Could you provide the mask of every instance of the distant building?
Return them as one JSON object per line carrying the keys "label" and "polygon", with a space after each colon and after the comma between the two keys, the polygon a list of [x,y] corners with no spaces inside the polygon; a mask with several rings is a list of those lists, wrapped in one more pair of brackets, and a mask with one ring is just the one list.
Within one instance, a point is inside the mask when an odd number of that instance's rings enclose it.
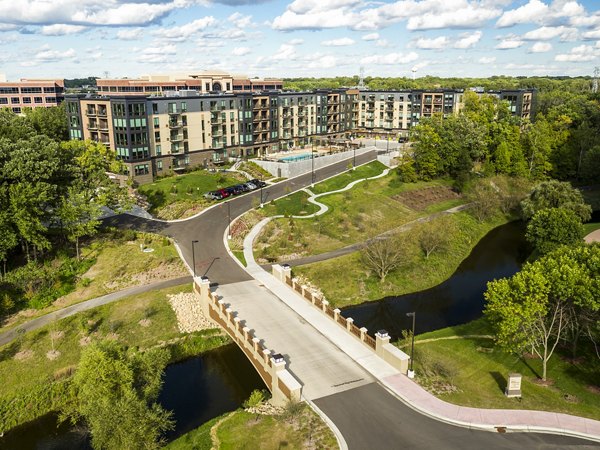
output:
{"label": "distant building", "polygon": [[535,95],[537,91],[534,89],[526,89],[522,90],[513,90],[491,91],[486,92],[486,94],[495,96],[501,100],[508,102],[509,109],[512,115],[523,119],[532,120],[535,115]]}
{"label": "distant building", "polygon": [[184,74],[156,75],[149,75],[134,79],[125,78],[121,79],[97,79],[98,94],[107,96],[120,95],[159,96],[165,95],[169,92],[188,91],[196,91],[200,93],[246,91],[280,90],[283,86],[281,80],[268,78],[264,79],[255,78],[251,79],[240,75],[236,76],[223,71],[201,71],[199,72],[188,72]]}
{"label": "distant building", "polygon": [[14,82],[0,81],[0,108],[9,108],[14,112],[18,114],[22,113],[23,108],[49,107],[56,106],[64,101],[64,80],[60,79],[21,79],[20,81]]}
{"label": "distant building", "polygon": [[[409,130],[423,118],[438,115],[443,118],[458,113],[463,106],[464,94],[462,90],[433,90],[373,91],[354,89],[322,89],[306,92],[288,92],[276,90],[206,93],[193,89],[183,89],[183,83],[181,89],[161,91],[162,95],[150,96],[139,93],[99,95],[67,95],[66,102],[71,139],[89,139],[101,142],[113,150],[126,165],[129,175],[138,183],[151,182],[155,177],[197,166],[206,167],[226,161],[230,157],[264,156],[279,151],[329,140],[339,140],[358,135],[397,140],[405,138]],[[516,101],[515,115],[526,118],[524,111],[532,111],[533,93],[523,93]],[[493,93],[510,102],[514,100],[515,91]],[[219,80],[227,85],[227,77]]]}

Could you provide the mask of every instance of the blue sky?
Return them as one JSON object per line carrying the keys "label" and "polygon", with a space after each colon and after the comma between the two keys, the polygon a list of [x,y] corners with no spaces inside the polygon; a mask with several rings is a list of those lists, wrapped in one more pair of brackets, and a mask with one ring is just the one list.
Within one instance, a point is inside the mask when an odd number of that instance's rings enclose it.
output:
{"label": "blue sky", "polygon": [[275,77],[356,75],[363,66],[367,76],[410,76],[414,68],[417,76],[566,75],[590,75],[600,62],[600,0],[414,0],[382,1],[332,0],[256,1],[242,0],[0,0],[0,71],[10,80],[26,77],[79,77],[88,76],[133,77],[145,74],[217,69],[254,76],[271,76]]}

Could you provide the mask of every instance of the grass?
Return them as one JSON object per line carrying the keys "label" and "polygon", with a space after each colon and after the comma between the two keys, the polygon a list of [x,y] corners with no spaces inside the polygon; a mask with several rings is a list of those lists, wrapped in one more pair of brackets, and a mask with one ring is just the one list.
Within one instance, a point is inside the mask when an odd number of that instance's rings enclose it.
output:
{"label": "grass", "polygon": [[[544,410],[600,419],[600,387],[597,376],[600,370],[600,365],[595,358],[591,357],[586,361],[571,361],[556,353],[548,364],[548,378],[554,382],[551,386],[543,386],[535,382],[541,372],[541,361],[537,359],[526,359],[502,351],[495,347],[491,339],[472,338],[446,339],[418,344],[419,340],[442,338],[452,336],[491,334],[491,330],[484,318],[464,325],[435,331],[417,336],[415,348],[415,362],[416,380],[438,395],[441,399],[455,404],[474,407],[493,408]],[[506,398],[504,392],[507,376],[511,372],[522,373],[522,399]]]}
{"label": "grass", "polygon": [[248,161],[242,163],[239,168],[239,170],[246,172],[254,178],[259,179],[269,179],[273,177],[270,172],[264,169],[253,161]]}
{"label": "grass", "polygon": [[204,207],[213,203],[202,196],[209,191],[237,184],[245,180],[242,175],[234,172],[210,172],[206,170],[199,170],[186,174],[167,177],[139,187],[138,191],[145,196],[150,204],[150,212],[160,218],[169,220],[191,215],[199,211]]}
{"label": "grass", "polygon": [[299,191],[292,194],[264,206],[263,213],[266,216],[282,215],[284,216],[297,215],[309,215],[319,210],[317,206],[308,202],[309,195],[304,191]]}
{"label": "grass", "polygon": [[291,449],[321,448],[332,449],[338,447],[336,439],[331,431],[312,410],[308,405],[302,404],[294,416],[288,414],[278,415],[264,415],[252,414],[243,410],[235,411],[229,418],[227,414],[212,420],[172,442],[164,448],[168,450],[209,450],[214,444],[211,439],[210,429],[222,420],[216,431],[219,442],[219,449],[225,450],[232,449],[256,449],[273,450],[282,448]]}
{"label": "grass", "polygon": [[[13,408],[8,412],[1,408],[12,403],[20,404],[17,399],[41,387],[50,389],[53,383],[70,377],[77,365],[85,342],[106,339],[115,339],[131,348],[144,349],[159,345],[170,347],[173,360],[181,359],[223,345],[228,339],[217,329],[202,331],[186,335],[179,332],[176,317],[167,301],[167,295],[184,291],[191,292],[191,287],[176,287],[132,296],[114,303],[102,306],[50,324],[36,331],[24,334],[22,338],[0,348],[0,379],[4,380],[0,386],[0,431],[6,429],[7,424],[11,427],[49,412],[52,408],[44,410],[42,401],[32,418],[32,412],[25,410],[18,411]],[[54,349],[61,355],[52,360],[47,358],[46,353]],[[150,320],[149,326],[144,326],[139,322],[145,319]],[[17,356],[29,352],[29,357],[20,360]]]}
{"label": "grass", "polygon": [[597,223],[587,223],[583,225],[584,229],[584,236],[586,236],[596,230],[600,229],[600,222],[595,222]]}
{"label": "grass", "polygon": [[377,161],[357,167],[355,170],[350,170],[315,185],[311,190],[316,194],[318,194],[338,190],[344,187],[351,182],[360,179],[372,177],[381,174],[386,167],[385,165]]}
{"label": "grass", "polygon": [[[51,306],[38,310],[30,310],[25,314],[18,314],[6,322],[0,330],[12,328],[30,319],[67,306],[133,286],[175,277],[188,275],[180,259],[174,246],[166,237],[144,233],[128,232],[124,233],[120,232],[112,233],[108,232],[99,235],[83,248],[82,253],[83,260],[95,260],[94,264],[77,281],[72,292],[56,300]],[[142,251],[140,246],[152,248],[152,252],[147,253]]]}
{"label": "grass", "polygon": [[[268,262],[330,251],[354,243],[363,241],[373,236],[398,227],[418,217],[426,215],[437,208],[431,204],[427,210],[417,211],[409,208],[400,201],[394,198],[397,194],[432,186],[447,186],[451,183],[446,180],[440,180],[407,184],[399,181],[396,173],[393,171],[385,177],[360,183],[351,190],[322,197],[318,200],[330,207],[329,211],[323,215],[308,219],[277,219],[268,224],[258,238],[255,247],[255,256],[258,262]],[[442,206],[450,205],[455,206],[461,202],[453,201]],[[266,213],[274,214],[273,210],[268,209]],[[332,179],[330,183],[338,183]],[[276,208],[278,202],[273,202]]]}
{"label": "grass", "polygon": [[[299,275],[308,280],[314,285],[318,286],[332,305],[339,308],[368,301],[377,300],[390,295],[400,295],[420,291],[435,286],[448,278],[468,255],[480,239],[492,229],[506,222],[506,218],[498,216],[484,222],[479,222],[466,212],[461,212],[445,216],[449,222],[448,231],[450,236],[448,249],[432,254],[427,258],[417,247],[410,255],[411,261],[388,275],[383,283],[362,263],[360,251],[340,257],[304,266],[294,267],[294,274]],[[409,233],[417,233],[421,225],[417,224]],[[415,240],[409,240],[408,245],[416,246]]]}

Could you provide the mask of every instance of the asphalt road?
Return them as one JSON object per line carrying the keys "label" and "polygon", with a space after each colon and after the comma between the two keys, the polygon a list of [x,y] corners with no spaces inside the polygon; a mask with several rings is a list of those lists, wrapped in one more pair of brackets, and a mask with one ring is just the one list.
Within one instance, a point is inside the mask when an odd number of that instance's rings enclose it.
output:
{"label": "asphalt road", "polygon": [[496,433],[468,429],[451,425],[423,416],[404,404],[376,382],[316,400],[313,402],[333,421],[344,437],[350,450],[377,450],[381,449],[424,450],[542,450],[579,450],[598,449],[600,445],[585,440],[549,434],[527,433]]}
{"label": "asphalt road", "polygon": [[[199,218],[176,222],[164,222],[123,214],[104,220],[106,224],[132,228],[137,230],[153,232],[169,236],[176,240],[187,263],[192,267],[192,240],[199,240],[194,246],[195,252],[196,274],[206,276],[212,281],[219,284],[226,284],[247,281],[252,279],[228,254],[222,240],[228,224],[229,211],[232,219],[253,208],[260,201],[261,195],[260,189],[253,192],[232,199],[206,211]],[[307,174],[263,188],[262,194],[263,204],[297,190],[309,186],[312,182],[312,173]],[[353,157],[315,171],[315,182],[323,180],[346,170],[348,163],[352,161]],[[375,160],[377,156],[376,150],[356,156],[357,165],[362,164]]]}
{"label": "asphalt road", "polygon": [[[363,450],[392,449],[458,449],[463,450],[528,449],[599,449],[598,445],[587,441],[552,435],[526,433],[510,434],[498,434],[481,431],[474,431],[446,424],[426,417],[416,412],[376,383],[315,400],[316,404],[336,425],[344,437],[350,449]],[[200,241],[195,245],[196,272],[221,285],[251,280],[250,276],[229,256],[223,243],[223,237],[228,224],[228,203],[222,203],[206,211],[198,218],[170,223],[139,218],[129,215],[119,215],[104,221],[109,224],[158,233],[172,237],[177,241],[186,261],[192,266],[192,240]],[[265,203],[311,184],[312,174],[308,174],[264,188],[262,194]],[[232,219],[251,209],[260,198],[261,194],[259,190],[228,201]],[[344,171],[351,158],[316,171],[315,181],[323,180]],[[376,159],[376,150],[356,156],[357,164],[362,164]]]}

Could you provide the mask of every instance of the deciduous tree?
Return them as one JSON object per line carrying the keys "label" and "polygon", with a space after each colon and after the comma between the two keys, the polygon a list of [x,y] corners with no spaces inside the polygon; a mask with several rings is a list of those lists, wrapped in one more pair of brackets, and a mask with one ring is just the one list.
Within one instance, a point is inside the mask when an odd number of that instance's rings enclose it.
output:
{"label": "deciduous tree", "polygon": [[562,245],[572,245],[582,242],[584,231],[580,218],[573,211],[561,208],[549,208],[538,211],[533,217],[527,226],[526,238],[541,254],[545,254],[553,250]]}
{"label": "deciduous tree", "polygon": [[591,207],[585,203],[580,191],[572,187],[570,183],[553,180],[549,180],[539,184],[532,189],[527,198],[521,201],[522,217],[527,220],[534,216],[536,212],[542,209],[553,208],[560,208],[573,211],[584,223],[591,218]]}

